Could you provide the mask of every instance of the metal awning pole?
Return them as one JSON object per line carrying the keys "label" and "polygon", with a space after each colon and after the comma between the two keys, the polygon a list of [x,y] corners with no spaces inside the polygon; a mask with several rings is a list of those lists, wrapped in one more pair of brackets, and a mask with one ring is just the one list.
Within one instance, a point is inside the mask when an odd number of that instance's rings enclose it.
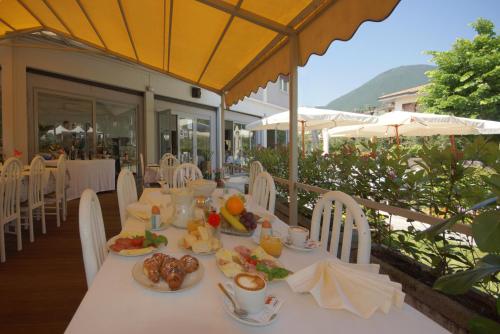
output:
{"label": "metal awning pole", "polygon": [[289,82],[289,148],[289,225],[297,225],[297,214],[298,210],[297,197],[297,189],[296,185],[298,178],[298,148],[297,144],[298,112],[298,74],[297,70],[298,66],[298,42],[296,33],[289,35],[290,61]]}
{"label": "metal awning pole", "polygon": [[225,117],[225,108],[226,110],[225,101],[225,95],[223,92],[221,95],[221,99],[219,111],[217,119],[217,126],[218,130],[217,137],[218,141],[217,150],[220,152],[217,152],[217,169],[222,173],[223,166],[225,159]]}

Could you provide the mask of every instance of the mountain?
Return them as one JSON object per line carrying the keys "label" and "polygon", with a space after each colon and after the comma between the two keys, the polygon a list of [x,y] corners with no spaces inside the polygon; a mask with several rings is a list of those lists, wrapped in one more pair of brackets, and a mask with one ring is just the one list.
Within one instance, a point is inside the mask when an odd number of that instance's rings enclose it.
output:
{"label": "mountain", "polygon": [[328,103],[324,108],[337,110],[350,111],[354,111],[367,108],[367,106],[379,106],[380,104],[377,99],[380,96],[424,84],[428,82],[428,78],[424,72],[434,69],[433,65],[421,65],[410,65],[397,67],[384,72],[376,76],[364,84],[348,93]]}

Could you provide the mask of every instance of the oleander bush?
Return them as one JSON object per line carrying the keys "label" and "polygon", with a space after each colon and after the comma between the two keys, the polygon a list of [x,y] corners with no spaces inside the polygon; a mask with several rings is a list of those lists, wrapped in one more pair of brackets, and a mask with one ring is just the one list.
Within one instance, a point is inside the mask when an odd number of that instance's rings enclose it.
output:
{"label": "oleander bush", "polygon": [[[459,215],[460,223],[471,224],[474,215],[460,215],[475,204],[493,196],[493,189],[487,178],[500,172],[500,153],[498,142],[481,137],[462,140],[459,144],[459,150],[454,152],[448,143],[442,140],[429,140],[420,143],[413,141],[397,146],[383,141],[372,143],[363,140],[349,141],[338,141],[331,150],[331,154],[325,156],[318,150],[299,158],[299,182],[333,190],[339,190],[351,195],[447,219]],[[384,245],[430,267],[436,276],[447,275],[473,268],[483,255],[472,239],[450,232],[442,233],[431,239],[417,237],[417,229],[411,226],[406,230],[390,230],[388,222],[392,217],[382,212],[364,208],[373,231],[372,239],[374,243]],[[266,170],[276,177],[288,178],[288,152],[287,148],[269,149],[259,148],[248,153],[251,159],[260,161]],[[298,194],[300,212],[309,217],[319,194],[300,190]],[[475,286],[493,295],[498,294],[500,287],[497,275],[492,275],[491,279],[479,283]],[[277,185],[278,197],[287,200],[287,188]]]}

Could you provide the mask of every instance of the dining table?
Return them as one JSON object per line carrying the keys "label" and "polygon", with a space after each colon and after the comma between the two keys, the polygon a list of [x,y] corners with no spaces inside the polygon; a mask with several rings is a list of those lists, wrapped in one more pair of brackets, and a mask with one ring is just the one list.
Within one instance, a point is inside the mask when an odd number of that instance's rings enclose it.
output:
{"label": "dining table", "polygon": [[[365,319],[347,311],[321,308],[310,293],[294,293],[285,281],[273,281],[268,284],[267,292],[285,301],[274,322],[264,327],[255,327],[240,323],[231,317],[223,307],[224,297],[216,284],[231,281],[217,268],[215,255],[195,255],[204,267],[204,274],[200,282],[190,289],[177,292],[163,293],[150,290],[139,284],[133,279],[132,268],[139,261],[143,261],[148,255],[133,257],[125,257],[113,253],[109,253],[68,326],[65,333],[205,333],[333,333],[397,333],[414,334],[447,333],[449,332],[405,302],[401,308],[393,308],[386,314],[379,311],[369,318]],[[279,260],[283,266],[294,272],[331,256],[326,250],[319,248],[309,252],[302,252],[284,247]],[[178,242],[187,230],[170,226],[159,233],[168,238],[168,245],[160,251],[178,257],[189,253],[178,246]],[[272,221],[273,229],[287,230],[288,225],[273,214],[256,205],[248,194],[246,200],[246,209]],[[146,188],[138,202],[164,205],[171,205],[170,195],[164,195],[159,188]],[[233,248],[240,245],[252,248],[258,247],[253,238],[222,234],[221,239],[224,248]],[[227,192],[217,188],[212,195],[212,202],[214,206],[220,205]],[[137,220],[129,218],[124,226],[125,230],[138,224]]]}
{"label": "dining table", "polygon": [[[67,181],[67,188],[66,192],[67,200],[78,199],[83,191],[88,188],[93,189],[96,193],[115,190],[115,159],[95,159],[93,160],[66,160],[66,165],[67,173],[70,177],[66,179]],[[45,162],[46,166],[51,167],[56,167],[58,162],[57,160],[50,160]]]}

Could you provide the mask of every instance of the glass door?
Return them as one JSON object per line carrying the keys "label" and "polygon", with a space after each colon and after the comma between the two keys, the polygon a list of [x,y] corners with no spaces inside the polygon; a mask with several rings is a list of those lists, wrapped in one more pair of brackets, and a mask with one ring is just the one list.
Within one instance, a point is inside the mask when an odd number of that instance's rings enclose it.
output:
{"label": "glass door", "polygon": [[211,146],[211,123],[210,119],[206,119],[196,118],[196,140],[195,144],[196,148],[196,157],[197,165],[205,176],[211,174],[212,161],[215,153]]}
{"label": "glass door", "polygon": [[194,138],[193,134],[194,126],[194,119],[182,116],[179,116],[178,121],[179,151],[179,159],[181,163],[195,163],[195,158],[193,154],[195,150],[194,149]]}
{"label": "glass door", "polygon": [[177,156],[177,116],[171,114],[171,110],[162,110],[158,112],[157,116],[158,132],[158,141],[159,159],[166,153],[170,153]]}
{"label": "glass door", "polygon": [[137,146],[136,120],[137,116],[137,106],[133,104],[124,104],[102,100],[96,100],[96,137],[97,141],[96,148],[96,154],[100,157],[110,157],[116,160],[120,171],[122,167],[126,167],[134,172],[136,171],[138,153]]}

